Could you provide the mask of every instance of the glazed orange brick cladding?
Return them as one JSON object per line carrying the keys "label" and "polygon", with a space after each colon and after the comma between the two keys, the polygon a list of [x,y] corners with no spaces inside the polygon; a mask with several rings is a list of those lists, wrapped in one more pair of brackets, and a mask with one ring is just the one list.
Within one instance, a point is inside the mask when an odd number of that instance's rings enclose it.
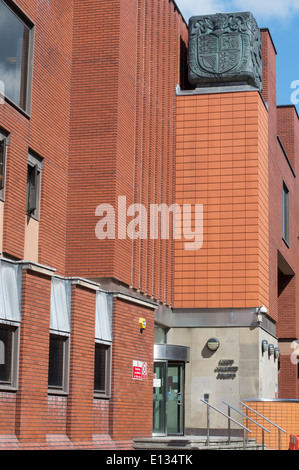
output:
{"label": "glazed orange brick cladding", "polygon": [[[254,410],[276,424],[285,431],[280,433],[280,450],[289,450],[290,435],[293,434],[298,435],[299,419],[299,410],[298,412],[299,402],[296,400],[285,400],[269,401],[265,400],[261,401],[254,401],[246,400],[245,404],[249,406]],[[265,432],[264,437],[266,449],[278,449],[278,445],[279,439],[278,430],[260,417],[255,413],[249,410],[248,415],[249,417],[271,431],[270,433]],[[250,422],[249,428],[252,432],[249,438],[255,438],[258,442],[262,442],[262,429]],[[242,412],[246,413],[245,406]],[[244,417],[244,425],[246,425],[246,421]]]}
{"label": "glazed orange brick cladding", "polygon": [[203,247],[197,251],[184,249],[183,240],[176,241],[175,258],[175,307],[197,308],[251,307],[264,304],[269,305],[268,240],[268,197],[267,193],[268,169],[267,138],[268,140],[267,111],[258,92],[239,92],[237,93],[209,94],[189,96],[178,96],[177,101],[176,187],[176,203],[181,204],[203,204]]}

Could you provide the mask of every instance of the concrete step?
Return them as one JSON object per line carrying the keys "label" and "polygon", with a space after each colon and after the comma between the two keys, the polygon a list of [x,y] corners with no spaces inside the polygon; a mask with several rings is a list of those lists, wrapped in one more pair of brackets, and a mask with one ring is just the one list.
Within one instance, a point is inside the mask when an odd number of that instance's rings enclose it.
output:
{"label": "concrete step", "polygon": [[[174,437],[169,436],[165,437],[156,437],[140,439],[134,439],[134,450],[164,450],[162,451],[184,450],[244,450],[243,437],[231,437],[229,444],[227,436],[216,436],[210,437],[209,445],[207,445],[207,440],[206,436],[190,436]],[[262,450],[262,445],[258,443],[253,439],[248,439],[245,450]]]}

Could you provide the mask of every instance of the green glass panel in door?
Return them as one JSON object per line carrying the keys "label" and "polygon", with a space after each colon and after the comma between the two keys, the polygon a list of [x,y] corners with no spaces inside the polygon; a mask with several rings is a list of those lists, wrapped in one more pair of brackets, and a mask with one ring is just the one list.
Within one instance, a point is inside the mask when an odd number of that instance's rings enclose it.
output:
{"label": "green glass panel in door", "polygon": [[165,414],[166,400],[166,362],[155,362],[154,367],[153,397],[153,434],[164,435],[166,434],[166,418]]}
{"label": "green glass panel in door", "polygon": [[168,372],[167,395],[167,434],[183,434],[183,412],[184,404],[183,389],[183,385],[184,381],[183,376],[184,369],[182,364],[172,364],[168,363]]}

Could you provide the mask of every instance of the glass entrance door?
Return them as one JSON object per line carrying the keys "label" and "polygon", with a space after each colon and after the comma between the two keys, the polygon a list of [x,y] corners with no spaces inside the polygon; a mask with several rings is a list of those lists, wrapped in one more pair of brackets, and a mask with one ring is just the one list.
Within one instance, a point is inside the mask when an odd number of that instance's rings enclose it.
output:
{"label": "glass entrance door", "polygon": [[153,403],[153,434],[158,435],[182,435],[184,428],[184,363],[175,363],[164,361],[154,363]]}
{"label": "glass entrance door", "polygon": [[153,434],[158,435],[166,435],[166,386],[167,366],[167,362],[154,362],[154,370],[153,393]]}
{"label": "glass entrance door", "polygon": [[183,422],[184,414],[183,416],[184,406],[184,368],[183,364],[177,364],[169,363],[168,366],[167,391],[167,434],[172,435],[183,435]]}

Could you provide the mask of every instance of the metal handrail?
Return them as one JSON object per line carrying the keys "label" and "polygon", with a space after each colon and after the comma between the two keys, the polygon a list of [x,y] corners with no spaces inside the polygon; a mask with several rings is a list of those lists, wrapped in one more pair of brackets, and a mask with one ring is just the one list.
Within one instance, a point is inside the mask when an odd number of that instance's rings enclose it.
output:
{"label": "metal handrail", "polygon": [[[246,407],[246,411],[248,412],[248,408],[263,419],[270,423],[272,425],[278,428],[278,450],[280,450],[281,442],[280,436],[281,436],[280,432],[282,431],[282,432],[286,433],[287,431],[283,429],[273,422],[268,419],[264,416],[259,413],[255,410],[247,405],[243,402],[240,403]],[[245,416],[249,419],[248,415]]]}
{"label": "metal handrail", "polygon": [[249,432],[253,432],[250,430],[245,426],[232,418],[217,408],[210,404],[206,401],[202,399],[200,399],[200,401],[207,405],[207,445],[209,445],[210,441],[210,427],[209,412],[210,408],[214,409],[216,411],[227,418],[228,418],[229,422],[232,421],[243,428],[243,447],[245,450],[245,431]]}
{"label": "metal handrail", "polygon": [[[262,428],[262,449],[264,450],[265,445],[264,436],[264,431],[266,431],[270,434],[270,430],[269,430],[260,424],[258,423],[247,415],[246,415],[242,412],[231,405],[224,401],[222,401],[224,404],[228,406],[229,412],[229,417],[230,415],[230,408],[240,414],[248,420],[252,421],[253,423]],[[229,430],[230,432],[230,427]],[[248,424],[247,425],[248,427]]]}

